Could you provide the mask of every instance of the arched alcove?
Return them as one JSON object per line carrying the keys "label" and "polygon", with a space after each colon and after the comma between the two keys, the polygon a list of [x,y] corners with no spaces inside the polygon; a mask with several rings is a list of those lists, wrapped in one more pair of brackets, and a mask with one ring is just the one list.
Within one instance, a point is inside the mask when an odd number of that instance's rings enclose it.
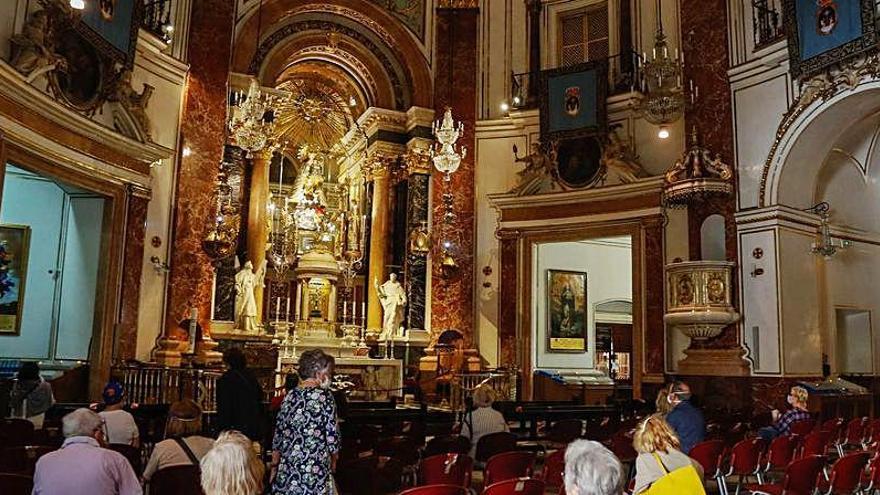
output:
{"label": "arched alcove", "polygon": [[707,217],[703,222],[700,229],[701,243],[701,254],[702,260],[711,261],[725,261],[727,258],[725,242],[725,217],[719,214],[714,214]]}

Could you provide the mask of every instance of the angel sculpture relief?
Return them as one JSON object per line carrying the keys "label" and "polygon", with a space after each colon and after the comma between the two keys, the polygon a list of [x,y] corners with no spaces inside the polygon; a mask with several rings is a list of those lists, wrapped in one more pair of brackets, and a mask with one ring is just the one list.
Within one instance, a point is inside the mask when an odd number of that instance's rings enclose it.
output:
{"label": "angel sculpture relief", "polygon": [[621,183],[627,184],[637,181],[640,177],[645,175],[643,168],[638,162],[638,156],[633,153],[628,144],[623,141],[617,133],[617,128],[614,126],[608,136],[607,142],[603,148],[600,163],[606,171],[612,171],[617,175]]}
{"label": "angel sculpture relief", "polygon": [[10,38],[11,48],[11,65],[19,72],[27,77],[26,82],[31,83],[41,75],[46,74],[54,70],[63,70],[67,67],[65,58],[52,51],[48,15],[45,10],[37,10],[30,15],[21,33],[15,35]]}
{"label": "angel sculpture relief", "polygon": [[558,143],[554,141],[543,149],[540,142],[535,142],[530,145],[531,153],[522,157],[518,157],[518,150],[515,144],[513,148],[515,163],[525,163],[524,168],[517,173],[519,179],[518,183],[510,192],[520,196],[536,194],[552,188],[552,179],[557,157]]}
{"label": "angel sculpture relief", "polygon": [[118,103],[135,121],[144,136],[151,137],[150,129],[150,121],[146,113],[146,109],[155,88],[148,84],[144,83],[142,91],[140,93],[134,90],[131,82],[132,72],[129,70],[122,73],[119,79],[116,83],[115,90],[109,100]]}

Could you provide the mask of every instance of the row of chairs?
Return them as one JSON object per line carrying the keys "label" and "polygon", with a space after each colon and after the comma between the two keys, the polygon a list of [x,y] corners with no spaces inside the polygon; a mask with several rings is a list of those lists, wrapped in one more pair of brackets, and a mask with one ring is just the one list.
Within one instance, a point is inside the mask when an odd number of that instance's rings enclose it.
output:
{"label": "row of chairs", "polygon": [[[482,495],[543,495],[545,490],[545,483],[541,480],[530,478],[520,478],[502,481],[489,485],[483,490]],[[399,493],[399,495],[469,495],[470,491],[466,488],[454,485],[444,485],[429,485],[412,488]]]}

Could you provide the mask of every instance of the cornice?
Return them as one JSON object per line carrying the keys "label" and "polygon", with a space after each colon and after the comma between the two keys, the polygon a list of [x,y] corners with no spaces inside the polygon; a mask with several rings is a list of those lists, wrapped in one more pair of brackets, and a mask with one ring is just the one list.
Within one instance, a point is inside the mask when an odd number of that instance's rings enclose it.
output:
{"label": "cornice", "polygon": [[[12,68],[6,61],[0,60],[0,93],[14,103],[38,114],[49,123],[63,128],[82,137],[148,166],[173,155],[173,150],[155,143],[142,143],[122,135],[66,107],[38,89],[26,83],[24,77]],[[9,115],[13,120],[17,120],[14,115]]]}
{"label": "cornice", "polygon": [[371,136],[380,130],[384,130],[404,134],[407,132],[407,113],[375,107],[369,107],[357,120],[358,124],[362,127],[368,136]]}
{"label": "cornice", "polygon": [[525,196],[521,196],[511,193],[489,194],[488,198],[493,207],[500,210],[511,208],[559,206],[563,205],[628,198],[652,194],[661,194],[663,185],[663,176],[655,176],[630,183],[598,188]]}
{"label": "cornice", "polygon": [[189,69],[189,65],[166,53],[167,45],[161,40],[147,31],[140,29],[138,40],[136,48],[135,65],[173,84],[184,86]]}
{"label": "cornice", "polygon": [[435,112],[433,109],[414,106],[409,108],[406,113],[406,120],[407,118],[406,128],[407,134],[414,128],[420,126],[427,127],[431,127],[434,118]]}

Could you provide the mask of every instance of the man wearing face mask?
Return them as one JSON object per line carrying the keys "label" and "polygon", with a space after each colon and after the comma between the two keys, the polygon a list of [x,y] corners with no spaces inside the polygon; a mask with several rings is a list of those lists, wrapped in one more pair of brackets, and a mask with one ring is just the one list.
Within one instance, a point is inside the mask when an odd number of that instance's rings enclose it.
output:
{"label": "man wearing face mask", "polygon": [[330,387],[335,362],[333,357],[317,348],[303,353],[299,359],[298,372],[301,379],[298,388],[292,390],[286,395],[277,418],[276,428],[273,440],[273,456],[271,468],[273,494],[296,495],[320,495],[334,493],[332,475],[340,445],[340,439],[338,431],[336,406]]}
{"label": "man wearing face mask", "polygon": [[791,388],[786,400],[792,408],[783,413],[775,409],[771,412],[774,423],[770,426],[762,428],[758,431],[759,436],[769,441],[778,436],[790,434],[792,425],[800,421],[811,420],[811,416],[807,409],[808,392],[804,387],[796,386]]}
{"label": "man wearing face mask", "polygon": [[672,408],[666,416],[667,423],[672,427],[679,439],[681,452],[687,454],[695,444],[703,441],[705,434],[705,422],[701,411],[691,403],[691,391],[687,383],[680,381],[675,381],[670,387],[667,399]]}

